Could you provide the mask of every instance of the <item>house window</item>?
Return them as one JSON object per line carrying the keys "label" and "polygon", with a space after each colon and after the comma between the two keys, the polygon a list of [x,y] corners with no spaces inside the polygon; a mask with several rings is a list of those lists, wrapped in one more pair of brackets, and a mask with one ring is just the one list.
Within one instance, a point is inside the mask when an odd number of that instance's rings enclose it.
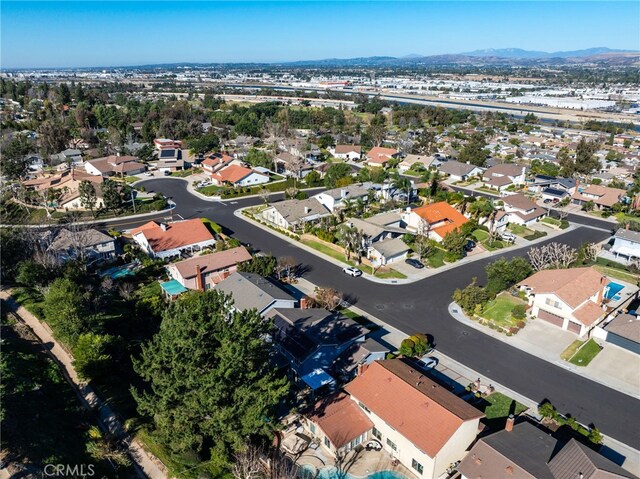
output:
{"label": "house window", "polygon": [[550,298],[547,298],[545,302],[546,304],[555,308],[560,309],[560,303],[557,301]]}
{"label": "house window", "polygon": [[314,423],[310,422],[309,424],[309,428],[311,432],[311,433],[315,434],[316,432],[316,427]]}
{"label": "house window", "polygon": [[372,412],[361,402],[360,402],[358,403],[361,408],[368,413]]}
{"label": "house window", "polygon": [[381,440],[382,440],[382,436],[381,432],[374,427],[372,430],[372,434],[376,439]]}
{"label": "house window", "polygon": [[412,459],[412,468],[420,474],[423,474],[423,466],[414,459]]}
{"label": "house window", "polygon": [[392,450],[397,451],[397,445],[392,441],[388,438],[387,438],[386,442],[387,444]]}
{"label": "house window", "polygon": [[324,439],[324,445],[329,449],[331,449],[331,444],[328,438],[326,436]]}

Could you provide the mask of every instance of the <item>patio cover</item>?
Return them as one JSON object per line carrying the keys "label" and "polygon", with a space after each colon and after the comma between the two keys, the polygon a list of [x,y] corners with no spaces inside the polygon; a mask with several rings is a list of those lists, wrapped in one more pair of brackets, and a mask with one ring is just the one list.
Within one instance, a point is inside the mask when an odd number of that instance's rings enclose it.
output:
{"label": "patio cover", "polygon": [[315,391],[321,387],[335,382],[333,378],[325,371],[319,368],[312,371],[306,375],[301,378],[311,389]]}
{"label": "patio cover", "polygon": [[159,284],[165,293],[172,297],[188,291],[188,289],[186,288],[176,280],[172,280]]}

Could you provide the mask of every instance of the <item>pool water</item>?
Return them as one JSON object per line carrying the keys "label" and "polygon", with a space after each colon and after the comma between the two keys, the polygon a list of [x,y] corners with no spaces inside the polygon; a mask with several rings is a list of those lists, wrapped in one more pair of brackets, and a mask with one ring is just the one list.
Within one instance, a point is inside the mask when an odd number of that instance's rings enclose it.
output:
{"label": "pool water", "polygon": [[368,475],[363,478],[347,473],[339,473],[337,469],[331,466],[322,468],[319,471],[318,475],[315,477],[315,469],[313,466],[305,465],[301,467],[302,477],[306,479],[313,479],[317,477],[317,479],[406,479],[405,476],[395,471],[388,470],[375,472]]}
{"label": "pool water", "polygon": [[135,269],[135,264],[131,263],[126,265],[118,267],[114,267],[102,272],[99,276],[109,276],[113,279],[116,279],[128,276],[132,276],[135,275],[134,267]]}
{"label": "pool water", "polygon": [[605,298],[610,299],[619,300],[621,297],[618,293],[624,289],[624,285],[618,284],[620,283],[610,282],[607,286],[605,292]]}

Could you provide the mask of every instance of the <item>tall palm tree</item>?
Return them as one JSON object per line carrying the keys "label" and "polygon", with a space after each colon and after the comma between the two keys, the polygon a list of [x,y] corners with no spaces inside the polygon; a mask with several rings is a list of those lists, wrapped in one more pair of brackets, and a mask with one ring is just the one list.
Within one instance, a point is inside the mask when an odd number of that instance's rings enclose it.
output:
{"label": "tall palm tree", "polygon": [[394,189],[406,192],[407,196],[407,204],[409,204],[411,198],[412,182],[407,177],[402,177],[398,175],[394,179],[392,185]]}

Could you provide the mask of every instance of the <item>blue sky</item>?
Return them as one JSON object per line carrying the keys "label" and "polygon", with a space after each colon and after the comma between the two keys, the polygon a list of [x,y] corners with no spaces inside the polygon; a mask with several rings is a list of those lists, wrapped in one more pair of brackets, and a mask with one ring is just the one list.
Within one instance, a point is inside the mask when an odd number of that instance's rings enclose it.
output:
{"label": "blue sky", "polygon": [[110,1],[40,2],[3,0],[1,4],[1,64],[2,68],[108,66],[179,62],[224,62],[279,61],[383,55],[432,54],[456,53],[478,49],[511,47],[546,51],[569,50],[601,46],[623,49],[640,49],[640,2],[581,2],[522,1],[374,2],[246,2]]}

